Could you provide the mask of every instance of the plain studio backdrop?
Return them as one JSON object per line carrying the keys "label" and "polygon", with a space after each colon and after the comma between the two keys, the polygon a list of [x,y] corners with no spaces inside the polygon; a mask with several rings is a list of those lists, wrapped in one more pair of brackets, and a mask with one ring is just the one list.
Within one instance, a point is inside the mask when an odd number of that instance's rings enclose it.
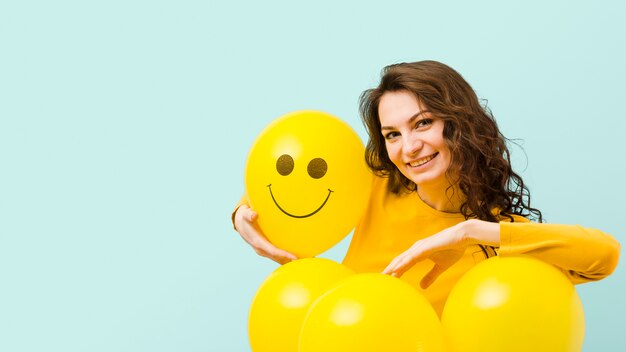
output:
{"label": "plain studio backdrop", "polygon": [[[257,287],[278,265],[256,255],[231,228],[230,213],[243,191],[243,172],[248,151],[256,135],[272,120],[292,110],[315,109],[338,115],[366,139],[357,111],[358,94],[376,84],[382,67],[391,63],[432,59],[444,62],[459,71],[488,103],[506,137],[520,140],[524,150],[513,146],[514,168],[523,175],[533,194],[532,202],[551,223],[579,224],[604,230],[625,244],[624,212],[626,169],[624,154],[626,58],[626,8],[621,1],[387,1],[33,1],[7,1],[0,3],[0,351],[248,351],[247,312]],[[585,351],[614,351],[626,345],[625,271],[623,262],[609,279],[576,287],[586,308]],[[350,237],[322,256],[341,261]]]}

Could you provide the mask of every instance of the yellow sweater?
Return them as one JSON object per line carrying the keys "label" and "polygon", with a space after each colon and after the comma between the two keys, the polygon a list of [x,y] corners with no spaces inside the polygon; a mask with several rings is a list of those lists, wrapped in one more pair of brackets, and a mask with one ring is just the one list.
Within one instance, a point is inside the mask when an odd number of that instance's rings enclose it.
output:
{"label": "yellow sweater", "polygon": [[[356,229],[343,263],[357,272],[382,272],[392,260],[418,240],[433,235],[466,219],[459,213],[447,213],[438,211],[430,207],[421,200],[416,192],[400,195],[389,193],[386,186],[387,179],[374,177],[372,191],[368,207]],[[574,225],[543,224],[531,223],[528,219],[514,215],[514,222],[504,221],[500,222],[500,234],[501,244],[497,253],[490,252],[489,255],[512,256],[522,254],[531,255],[561,269],[574,284],[602,279],[610,274],[615,268],[619,259],[620,245],[613,237],[601,231]],[[428,260],[418,263],[404,274],[402,278],[424,294],[439,315],[452,288],[462,275],[477,263],[486,259],[485,254],[478,245],[467,248],[463,258],[438,277],[436,281],[426,290],[422,290],[419,285],[420,279],[432,268],[433,263]],[[237,206],[247,203],[244,197]]]}
{"label": "yellow sweater", "polygon": [[[386,190],[387,179],[375,177],[368,207],[355,231],[346,256],[343,263],[357,272],[381,272],[398,255],[407,249],[416,241],[434,234],[465,220],[461,213],[445,213],[431,208],[420,199],[416,192],[402,195],[395,195]],[[497,253],[501,256],[511,256],[521,254],[531,255],[559,268],[568,276],[573,283],[579,283],[602,279],[611,273],[616,266],[619,258],[620,245],[613,237],[600,231],[575,225],[563,225],[531,223],[528,219],[514,215],[514,222],[500,221],[501,245]],[[427,290],[422,290],[419,285],[420,279],[432,268],[433,263],[428,260],[418,263],[403,275],[402,279],[409,283],[422,292],[440,316],[449,292],[462,275],[477,263],[486,259],[485,254],[478,245],[467,248],[463,258],[446,271]]]}

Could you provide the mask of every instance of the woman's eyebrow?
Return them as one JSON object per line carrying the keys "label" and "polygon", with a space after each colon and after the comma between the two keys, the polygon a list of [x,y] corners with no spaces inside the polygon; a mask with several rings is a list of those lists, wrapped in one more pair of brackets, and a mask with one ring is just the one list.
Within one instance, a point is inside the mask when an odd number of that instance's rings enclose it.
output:
{"label": "woman's eyebrow", "polygon": [[[411,123],[421,116],[422,114],[427,113],[430,111],[424,110],[421,111],[415,114],[409,118],[408,123]],[[388,130],[394,130],[395,128],[396,127],[388,126],[382,126],[381,129],[381,131]]]}

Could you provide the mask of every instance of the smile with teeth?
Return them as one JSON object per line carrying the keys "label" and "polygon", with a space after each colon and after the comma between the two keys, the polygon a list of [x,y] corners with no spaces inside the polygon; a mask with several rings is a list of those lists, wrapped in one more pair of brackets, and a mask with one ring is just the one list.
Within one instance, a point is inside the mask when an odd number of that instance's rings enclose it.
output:
{"label": "smile with teeth", "polygon": [[414,161],[409,162],[409,165],[412,167],[418,167],[423,165],[427,163],[438,155],[438,153],[435,153],[431,155]]}

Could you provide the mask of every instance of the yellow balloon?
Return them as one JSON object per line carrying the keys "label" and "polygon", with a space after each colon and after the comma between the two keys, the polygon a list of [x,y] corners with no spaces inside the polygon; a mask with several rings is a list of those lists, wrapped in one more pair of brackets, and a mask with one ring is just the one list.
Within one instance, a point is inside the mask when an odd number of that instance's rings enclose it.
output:
{"label": "yellow balloon", "polygon": [[372,176],[364,160],[364,148],[360,138],[347,124],[332,115],[317,111],[297,111],[277,119],[263,130],[253,145],[248,156],[245,174],[246,193],[252,208],[259,214],[258,221],[261,228],[273,244],[300,257],[310,257],[321,253],[340,241],[353,229],[363,212],[369,196]]}
{"label": "yellow balloon", "polygon": [[443,351],[443,335],[439,319],[427,300],[413,287],[401,280],[387,275],[371,273],[354,275],[342,281],[319,298],[311,307],[302,326],[298,352],[344,352],[348,351],[371,352],[392,351],[397,352],[418,351],[435,352]]}
{"label": "yellow balloon", "polygon": [[498,351],[517,352],[550,352],[581,351],[584,335],[584,316],[582,304],[571,282],[556,268],[537,259],[529,257],[495,257],[478,264],[464,275],[455,286],[448,297],[442,316],[442,323],[450,352],[494,352]]}
{"label": "yellow balloon", "polygon": [[327,259],[308,258],[294,261],[282,266],[269,275],[257,291],[250,308],[248,324],[250,346],[253,352],[296,352],[299,333],[305,315],[309,307],[315,300],[335,283],[353,274],[352,270],[340,264]]}

